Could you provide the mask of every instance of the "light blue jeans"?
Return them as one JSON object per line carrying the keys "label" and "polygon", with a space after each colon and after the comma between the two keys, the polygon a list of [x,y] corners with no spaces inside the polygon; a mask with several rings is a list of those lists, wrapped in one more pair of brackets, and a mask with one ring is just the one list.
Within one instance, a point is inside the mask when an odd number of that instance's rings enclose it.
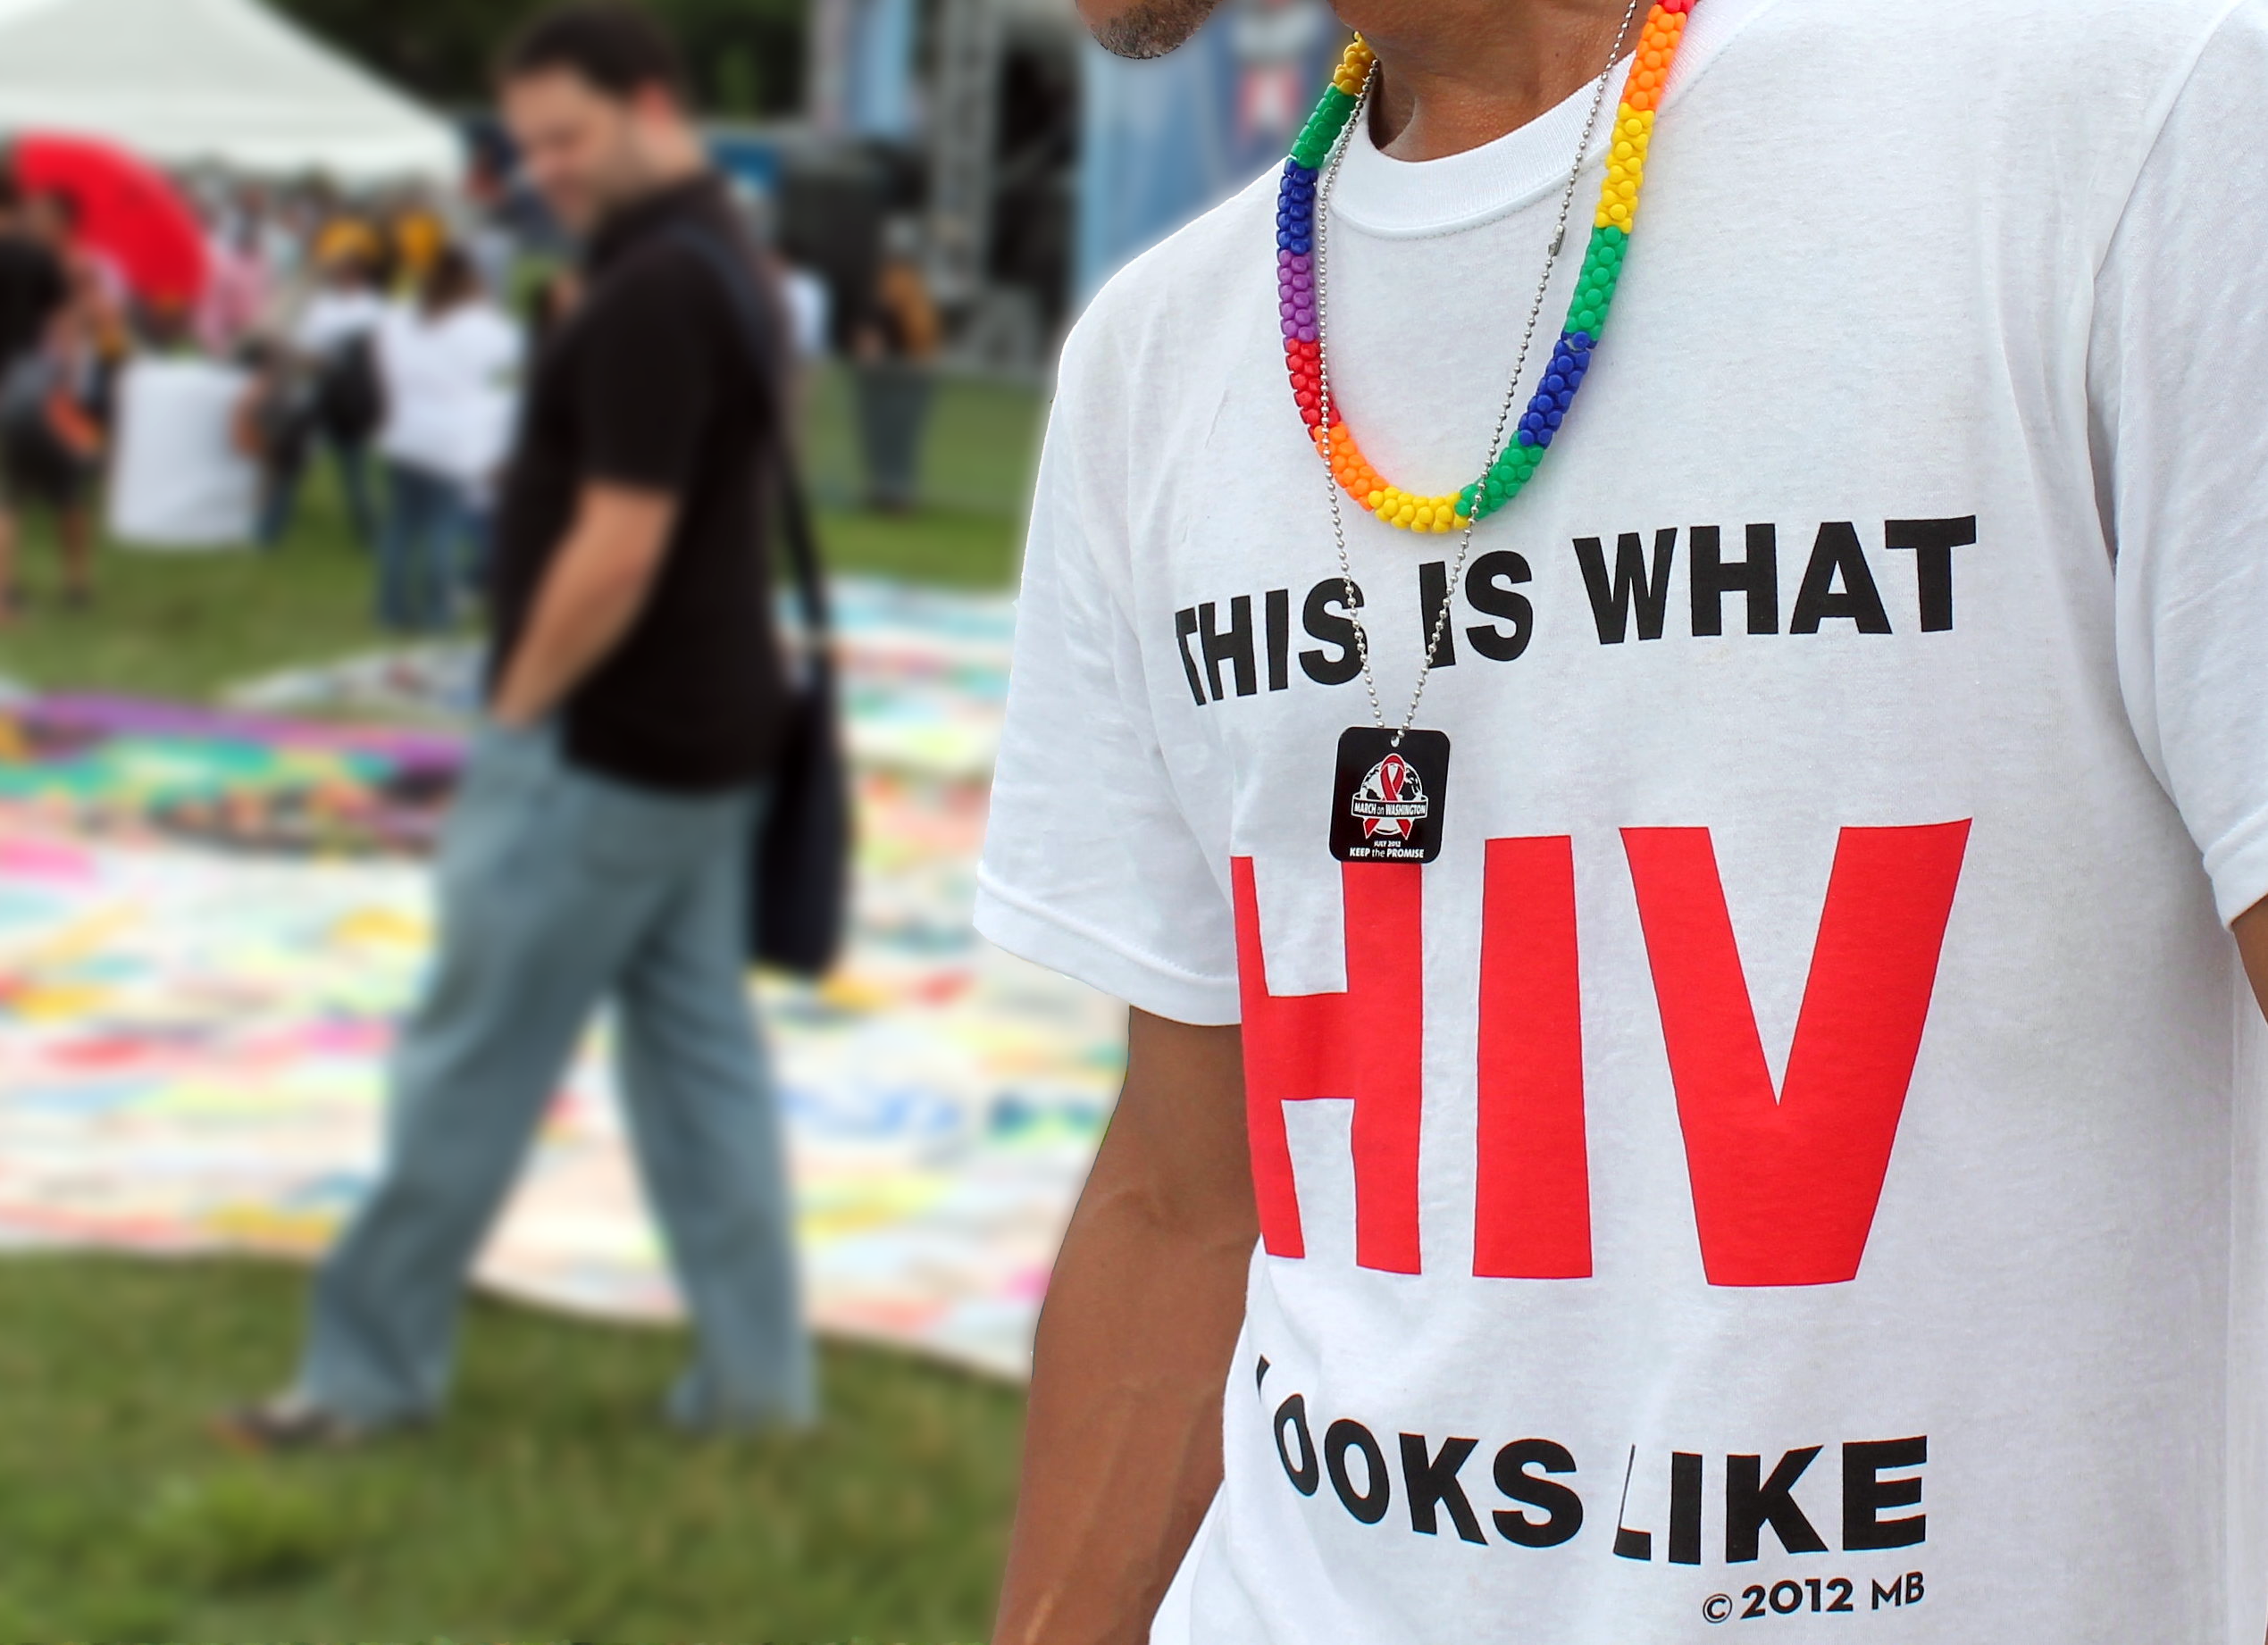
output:
{"label": "light blue jeans", "polygon": [[377,615],[381,625],[398,633],[416,634],[443,630],[453,625],[462,574],[461,559],[469,544],[469,526],[463,488],[455,480],[406,463],[389,461],[385,465],[387,502],[379,549]]}
{"label": "light blue jeans", "polygon": [[801,1317],[779,1119],[744,981],[748,839],[763,801],[757,790],[690,797],[636,788],[567,764],[553,731],[486,729],[476,739],[439,856],[439,952],[423,998],[396,1047],[384,1164],[377,1185],[318,1273],[297,1391],[339,1415],[381,1427],[435,1413],[446,1394],[462,1284],[586,1024],[601,1000],[615,1000],[621,1091],[643,1182],[697,1328],[695,1359],[667,1399],[666,1415],[689,1428],[802,1424],[815,1410],[811,1355]]}

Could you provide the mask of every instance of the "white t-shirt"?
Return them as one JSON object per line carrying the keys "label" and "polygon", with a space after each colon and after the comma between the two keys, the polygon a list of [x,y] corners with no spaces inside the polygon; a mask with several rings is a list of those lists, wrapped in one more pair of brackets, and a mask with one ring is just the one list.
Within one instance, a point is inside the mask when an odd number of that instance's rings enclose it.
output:
{"label": "white t-shirt", "polygon": [[388,402],[378,447],[385,457],[478,488],[487,484],[506,455],[511,436],[523,343],[520,328],[491,304],[473,300],[430,320],[416,305],[400,305],[389,311],[377,334],[377,355]]}
{"label": "white t-shirt", "polygon": [[[2259,1645],[2268,1611],[2268,1163],[2260,1023],[2222,923],[2268,894],[2268,158],[2244,122],[2268,80],[2268,0],[1700,1],[1652,148],[1637,232],[1589,380],[1535,483],[1479,530],[1418,722],[1452,740],[1438,861],[1342,866],[1326,850],[1336,744],[1371,713],[1352,659],[1320,467],[1292,404],[1277,335],[1272,176],[1133,265],[1101,294],[1068,345],[1041,472],[978,923],[994,940],[1171,1018],[1245,1026],[1256,1184],[1265,1232],[1225,1402],[1226,1482],[1154,1632],[1169,1645],[1896,1640],[1903,1645]],[[1366,455],[1405,489],[1448,492],[1477,473],[1582,117],[1579,98],[1486,148],[1420,165],[1352,148],[1332,238],[1332,378]],[[1387,715],[1400,718],[1454,537],[1400,534],[1350,507],[1348,536]],[[1542,335],[1555,331],[1598,181],[1593,163]]]}
{"label": "white t-shirt", "polygon": [[351,338],[373,331],[382,321],[389,309],[386,301],[373,290],[322,288],[309,297],[298,318],[293,337],[301,352],[320,358],[327,357]]}

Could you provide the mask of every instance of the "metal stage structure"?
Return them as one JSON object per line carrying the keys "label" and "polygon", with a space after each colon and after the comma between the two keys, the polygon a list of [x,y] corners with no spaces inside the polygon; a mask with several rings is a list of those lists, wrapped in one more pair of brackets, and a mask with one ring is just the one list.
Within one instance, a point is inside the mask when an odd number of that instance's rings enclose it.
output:
{"label": "metal stage structure", "polygon": [[917,216],[922,228],[923,271],[933,298],[950,318],[955,354],[975,363],[1013,369],[1036,366],[1069,300],[1070,192],[1075,148],[1077,53],[1083,35],[1072,0],[813,0],[809,25],[808,112],[811,132],[827,147],[863,147],[883,173],[883,216]]}

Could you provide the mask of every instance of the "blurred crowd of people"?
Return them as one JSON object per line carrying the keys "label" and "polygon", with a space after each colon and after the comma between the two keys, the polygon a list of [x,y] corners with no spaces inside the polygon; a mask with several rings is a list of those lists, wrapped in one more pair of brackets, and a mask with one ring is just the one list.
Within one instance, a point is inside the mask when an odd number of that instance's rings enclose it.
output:
{"label": "blurred crowd of people", "polygon": [[242,362],[251,375],[236,416],[235,442],[263,475],[256,541],[274,549],[290,536],[307,470],[320,460],[333,468],[353,539],[375,553],[374,614],[386,629],[408,635],[451,628],[464,591],[477,587],[485,560],[485,520],[512,430],[529,328],[520,313],[530,302],[554,302],[543,258],[552,250],[515,227],[494,190],[477,185],[454,219],[423,198],[315,211],[242,190],[209,215],[215,253],[197,328],[207,352]]}
{"label": "blurred crowd of people", "polygon": [[205,233],[205,281],[194,307],[149,303],[135,294],[117,263],[80,233],[75,197],[62,190],[28,191],[0,175],[0,617],[21,612],[34,598],[19,561],[17,521],[28,512],[52,515],[62,559],[59,601],[70,610],[93,599],[93,497],[110,443],[120,371],[134,353],[197,353],[246,368],[230,436],[262,479],[255,539],[272,548],[289,538],[307,467],[320,456],[334,465],[353,538],[376,554],[375,613],[388,629],[417,633],[450,625],[460,590],[479,575],[486,503],[509,441],[526,327],[511,311],[516,299],[539,304],[556,324],[561,276],[544,272],[557,248],[513,226],[510,213],[476,189],[452,212],[422,196],[347,202],[319,188],[281,192],[250,187],[194,191]]}
{"label": "blurred crowd of people", "polygon": [[[526,363],[572,313],[581,281],[570,245],[531,196],[507,183],[498,165],[476,163],[464,192],[345,197],[321,185],[183,184],[203,229],[205,278],[194,305],[151,304],[135,292],[116,263],[81,235],[71,194],[21,188],[0,171],[0,624],[35,602],[19,548],[18,521],[27,514],[48,518],[60,549],[59,606],[75,612],[94,598],[95,497],[112,442],[120,372],[135,354],[195,355],[242,368],[245,385],[231,418],[230,444],[259,471],[255,542],[273,550],[291,539],[310,472],[329,470],[353,541],[372,555],[372,615],[386,630],[413,636],[450,629],[481,576],[498,472],[511,443]],[[940,322],[920,277],[917,232],[911,220],[891,224],[875,292],[840,328],[826,283],[803,270],[780,269],[796,351],[808,365],[838,337],[848,346],[866,505],[894,513],[914,506]],[[757,239],[767,238],[757,203],[744,200]]]}

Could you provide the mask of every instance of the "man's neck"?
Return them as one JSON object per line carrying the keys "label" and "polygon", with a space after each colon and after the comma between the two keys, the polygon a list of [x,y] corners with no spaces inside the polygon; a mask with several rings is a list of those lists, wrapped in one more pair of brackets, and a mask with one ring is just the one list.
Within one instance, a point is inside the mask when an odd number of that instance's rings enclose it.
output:
{"label": "man's neck", "polygon": [[637,215],[645,205],[709,174],[710,167],[706,149],[689,134],[681,138],[674,133],[666,138],[649,138],[649,146],[640,168],[636,188],[617,198],[606,212],[597,231],[603,233],[607,226]]}
{"label": "man's neck", "polygon": [[[1341,0],[1341,17],[1362,33],[1380,61],[1371,136],[1384,152],[1405,162],[1429,160],[1477,147],[1524,125],[1596,78],[1605,65],[1630,0]],[[1642,16],[1633,15],[1623,50],[1635,45]],[[1636,0],[1641,14],[1648,0]]]}
{"label": "man's neck", "polygon": [[704,155],[696,151],[672,157],[665,163],[657,166],[648,173],[638,194],[629,204],[632,207],[663,196],[682,190],[688,185],[707,176],[710,169]]}

